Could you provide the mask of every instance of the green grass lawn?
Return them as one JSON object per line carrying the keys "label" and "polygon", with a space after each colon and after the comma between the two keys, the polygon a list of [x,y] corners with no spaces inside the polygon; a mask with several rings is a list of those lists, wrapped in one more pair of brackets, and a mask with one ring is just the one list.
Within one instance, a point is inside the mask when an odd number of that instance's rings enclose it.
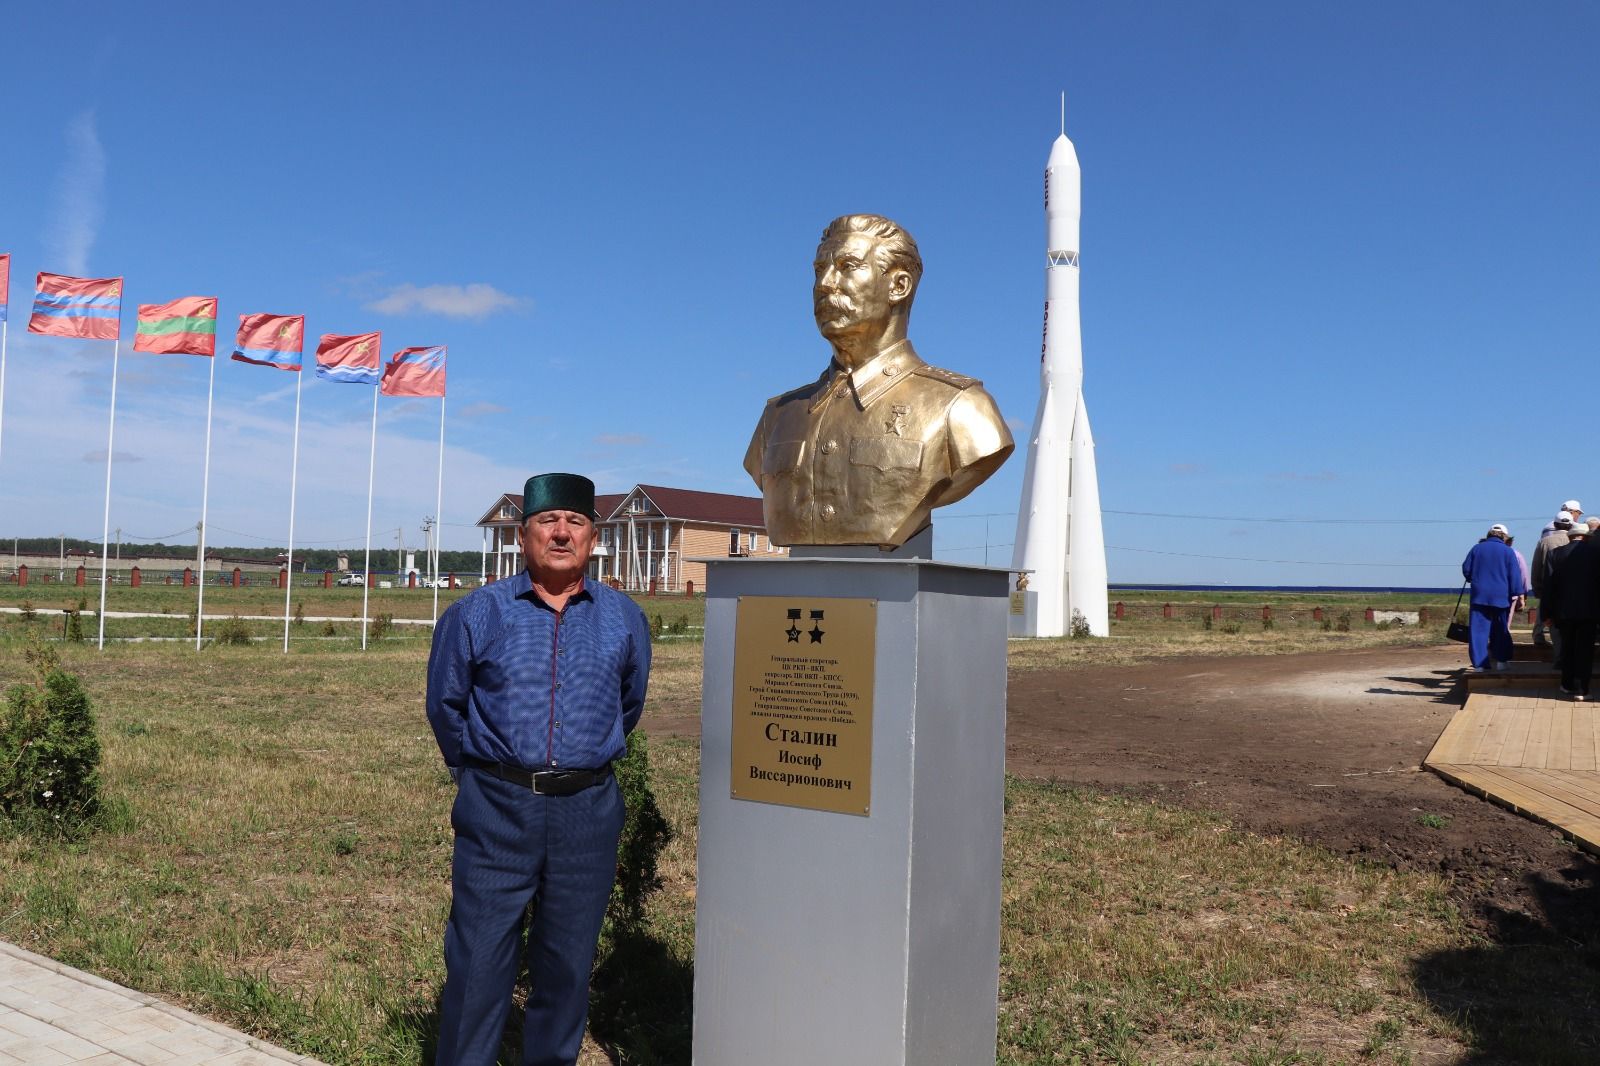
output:
{"label": "green grass lawn", "polygon": [[[93,697],[104,749],[106,827],[80,843],[0,839],[0,938],[162,997],[333,1064],[419,1062],[442,975],[441,941],[448,900],[450,786],[423,715],[426,631],[396,633],[363,654],[348,637],[302,641],[285,657],[272,641],[195,650],[179,644],[58,645]],[[1007,790],[999,1062],[1411,1062],[1465,1049],[1481,1030],[1438,1008],[1414,986],[1416,960],[1483,946],[1466,928],[1438,878],[1365,867],[1297,843],[1242,834],[1222,821],[1145,802],[1013,780]],[[693,740],[658,738],[652,746],[656,794],[677,835],[662,858],[663,886],[651,900],[647,943],[600,965],[625,976],[597,986],[594,1029],[611,1053],[590,1042],[582,1062],[686,1063],[694,916],[694,857],[698,746]],[[691,643],[660,648],[652,700],[697,704],[701,649]],[[0,683],[24,676],[15,619],[0,637]],[[610,1000],[619,985],[654,1004],[642,1022]],[[1111,651],[1127,641],[1039,643]]]}

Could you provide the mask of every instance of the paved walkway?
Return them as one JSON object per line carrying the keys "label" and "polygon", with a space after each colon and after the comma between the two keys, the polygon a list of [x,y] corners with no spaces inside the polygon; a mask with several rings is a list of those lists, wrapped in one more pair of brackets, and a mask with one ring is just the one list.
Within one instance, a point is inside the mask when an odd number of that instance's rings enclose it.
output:
{"label": "paved walkway", "polygon": [[148,996],[71,968],[8,943],[0,942],[0,1066],[284,1066],[321,1066],[315,1060],[293,1054]]}

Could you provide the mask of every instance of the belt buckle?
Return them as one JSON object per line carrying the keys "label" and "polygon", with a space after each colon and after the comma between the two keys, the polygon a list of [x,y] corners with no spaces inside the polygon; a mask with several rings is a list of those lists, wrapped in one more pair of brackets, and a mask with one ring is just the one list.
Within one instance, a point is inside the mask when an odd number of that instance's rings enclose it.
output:
{"label": "belt buckle", "polygon": [[566,771],[557,770],[555,771],[535,771],[530,776],[530,788],[534,794],[543,795],[550,795],[555,793],[546,790],[542,785],[547,782],[552,785],[556,785],[567,775]]}

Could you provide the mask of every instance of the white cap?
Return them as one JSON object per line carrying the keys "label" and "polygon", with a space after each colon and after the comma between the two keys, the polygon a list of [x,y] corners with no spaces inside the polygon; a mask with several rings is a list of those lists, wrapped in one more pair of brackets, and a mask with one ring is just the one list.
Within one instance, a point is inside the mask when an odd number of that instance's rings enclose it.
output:
{"label": "white cap", "polygon": [[1509,535],[1509,530],[1502,524],[1497,523],[1491,526],[1488,531],[1488,535]]}
{"label": "white cap", "polygon": [[1570,511],[1562,510],[1555,517],[1553,524],[1559,527],[1564,527],[1572,525],[1574,521],[1574,516]]}
{"label": "white cap", "polygon": [[1581,504],[1576,500],[1568,500],[1562,505],[1562,509],[1569,512],[1578,513],[1582,512]]}

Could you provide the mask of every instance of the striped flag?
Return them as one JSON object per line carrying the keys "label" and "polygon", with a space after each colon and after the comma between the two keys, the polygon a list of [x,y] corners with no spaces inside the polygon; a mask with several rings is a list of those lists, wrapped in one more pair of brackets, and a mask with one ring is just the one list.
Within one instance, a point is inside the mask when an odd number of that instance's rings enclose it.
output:
{"label": "striped flag", "polygon": [[326,334],[321,336],[316,354],[316,372],[318,377],[334,382],[376,385],[380,379],[381,345],[381,331],[358,335],[342,335]]}
{"label": "striped flag", "polygon": [[235,350],[230,358],[237,361],[295,372],[301,371],[304,336],[304,315],[287,316],[266,314],[241,315]]}
{"label": "striped flag", "polygon": [[383,370],[380,391],[387,396],[424,397],[444,397],[446,389],[446,346],[408,348],[394,354]]}
{"label": "striped flag", "polygon": [[0,255],[0,322],[6,322],[7,318],[10,264],[10,253]]}
{"label": "striped flag", "polygon": [[218,300],[213,297],[182,297],[165,304],[139,305],[135,338],[133,347],[135,351],[162,354],[180,354],[213,357],[215,352],[215,340]]}
{"label": "striped flag", "polygon": [[123,278],[86,279],[41,272],[37,276],[35,299],[28,329],[31,333],[88,339],[117,340],[119,331]]}

